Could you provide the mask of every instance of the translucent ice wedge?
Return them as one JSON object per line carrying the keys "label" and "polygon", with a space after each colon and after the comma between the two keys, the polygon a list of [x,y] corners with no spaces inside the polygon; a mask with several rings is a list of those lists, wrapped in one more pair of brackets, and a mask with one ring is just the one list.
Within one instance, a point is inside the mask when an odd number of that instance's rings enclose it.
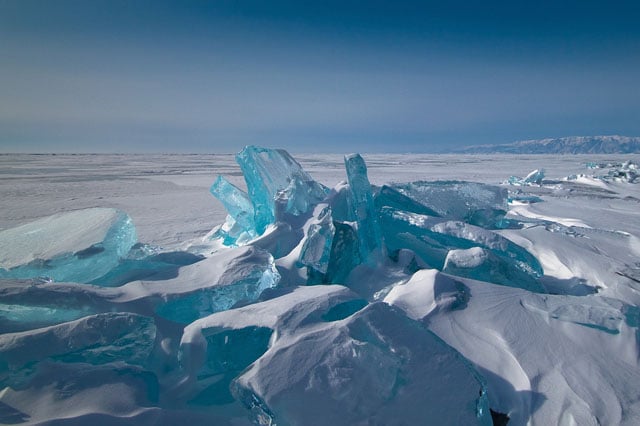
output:
{"label": "translucent ice wedge", "polygon": [[125,256],[137,240],[135,228],[129,216],[125,213],[114,209],[104,208],[93,208],[57,214],[11,229],[0,231],[0,278],[26,278],[47,277],[57,281],[68,281],[86,283],[103,275],[117,265],[121,257]]}
{"label": "translucent ice wedge", "polygon": [[[276,221],[276,211],[281,209],[282,213],[298,216],[309,211],[310,207],[323,200],[327,194],[327,189],[312,178],[289,153],[280,149],[270,149],[253,146],[247,146],[241,152],[237,154],[236,159],[243,173],[254,209],[254,221],[257,234],[262,234],[268,225]],[[279,205],[276,210],[276,198]]]}

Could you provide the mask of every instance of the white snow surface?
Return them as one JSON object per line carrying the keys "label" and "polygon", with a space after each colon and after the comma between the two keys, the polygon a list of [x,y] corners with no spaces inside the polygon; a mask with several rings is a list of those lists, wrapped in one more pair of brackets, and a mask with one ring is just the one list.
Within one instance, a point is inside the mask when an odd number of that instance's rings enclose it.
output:
{"label": "white snow surface", "polygon": [[[509,425],[640,425],[640,185],[599,180],[583,165],[587,162],[640,162],[639,155],[509,156],[363,154],[371,183],[458,179],[494,184],[544,166],[546,176],[541,186],[508,189],[540,197],[543,202],[511,205],[507,217],[524,225],[494,232],[529,251],[545,269],[540,281],[549,295],[449,275],[433,269],[411,270],[389,261],[376,270],[357,269],[343,285],[296,286],[306,278],[294,267],[301,246],[276,261],[266,250],[286,234],[286,224],[275,225],[258,245],[222,250],[201,241],[227,214],[207,190],[219,173],[243,189],[245,185],[232,155],[0,155],[0,236],[59,213],[92,208],[77,235],[48,236],[61,244],[41,245],[39,249],[0,246],[2,258],[15,265],[65,252],[76,252],[97,243],[113,208],[124,211],[132,217],[140,241],[168,251],[197,246],[206,259],[180,268],[175,277],[131,282],[115,289],[75,283],[39,283],[29,280],[0,280],[0,347],[0,424],[200,424],[247,425],[273,415],[277,424],[490,424],[488,413],[475,417],[484,387],[489,408],[509,416]],[[258,300],[245,300],[218,313],[205,295],[264,274],[266,290]],[[341,155],[293,154],[308,173],[330,188],[346,177]],[[213,363],[209,349],[222,342],[254,338],[257,342],[245,364],[231,368],[228,359]],[[165,318],[160,305],[195,299],[197,319],[187,324]],[[229,399],[207,402],[210,390],[228,382]],[[451,260],[471,262],[482,254],[472,248],[467,253],[451,251]],[[582,175],[579,179],[566,180],[567,175]],[[11,318],[24,321],[19,328]]]}

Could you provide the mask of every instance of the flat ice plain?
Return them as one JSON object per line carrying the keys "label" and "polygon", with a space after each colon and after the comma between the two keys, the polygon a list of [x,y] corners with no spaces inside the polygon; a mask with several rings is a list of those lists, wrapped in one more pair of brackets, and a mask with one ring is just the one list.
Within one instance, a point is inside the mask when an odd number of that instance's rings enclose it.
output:
{"label": "flat ice plain", "polygon": [[[190,421],[200,424],[268,424],[273,407],[279,424],[466,424],[454,412],[459,401],[441,392],[473,381],[460,372],[468,364],[479,376],[492,410],[509,415],[509,425],[567,425],[640,424],[640,184],[593,179],[587,176],[566,181],[568,175],[604,174],[606,170],[585,168],[586,163],[640,162],[640,155],[491,155],[363,154],[372,185],[428,180],[461,180],[500,185],[512,176],[525,176],[534,169],[546,169],[542,186],[506,187],[543,200],[535,203],[511,202],[508,218],[524,223],[524,227],[495,231],[533,254],[545,271],[540,280],[549,295],[448,275],[431,268],[404,275],[390,268],[380,280],[390,285],[374,298],[395,308],[388,312],[375,303],[340,321],[346,331],[370,327],[390,334],[388,344],[404,347],[404,340],[422,341],[433,349],[429,335],[397,335],[410,317],[464,357],[445,350],[432,352],[432,358],[415,359],[432,349],[411,349],[400,365],[395,357],[360,351],[357,340],[336,326],[322,325],[303,330],[292,318],[277,339],[260,334],[267,328],[278,328],[286,312],[312,316],[327,299],[331,306],[358,303],[359,297],[339,286],[320,295],[310,286],[282,296],[281,304],[240,306],[235,317],[226,310],[187,325],[163,324],[166,335],[162,340],[142,315],[102,317],[95,324],[79,319],[53,331],[42,328],[29,339],[43,339],[43,346],[29,346],[19,334],[0,329],[0,423],[13,424],[175,424]],[[96,207],[114,208],[128,213],[136,227],[138,240],[168,252],[185,249],[225,220],[226,211],[208,190],[219,173],[244,190],[243,176],[232,155],[0,155],[0,232],[57,213]],[[23,348],[49,348],[62,353],[50,335],[64,336],[80,329],[102,330],[109,321],[122,325],[142,355],[153,353],[155,344],[170,358],[180,350],[185,365],[198,365],[198,333],[210,334],[209,348],[217,342],[213,330],[250,330],[254,339],[272,348],[254,364],[237,366],[238,386],[233,399],[206,404],[206,394],[195,392],[219,382],[197,383],[203,373],[152,378],[145,368],[155,371],[178,369],[155,358],[152,368],[108,363],[86,368],[58,361],[37,363],[36,382],[8,377],[6,363],[30,364],[49,355],[26,355]],[[292,154],[316,181],[330,188],[346,178],[342,155]],[[310,343],[321,340],[330,335],[336,347],[379,364],[353,363],[345,355],[320,344],[323,370],[309,361],[310,353],[296,354],[296,348],[318,349]],[[135,285],[119,292],[111,288],[100,295],[115,307],[135,303]],[[396,394],[400,382],[413,374],[428,378],[406,386],[405,392],[429,395],[429,401]],[[268,375],[309,367],[309,374],[277,380]],[[0,305],[9,300],[16,282],[4,279]],[[247,388],[262,396],[261,402],[239,404]],[[435,363],[437,358],[459,367],[445,375]],[[392,413],[377,408],[397,399],[397,423]],[[201,269],[187,273],[193,283],[201,278],[205,260]],[[59,294],[82,298],[75,290],[61,289]],[[327,410],[337,406],[345,411],[327,417]],[[230,273],[213,269],[214,281]],[[487,412],[477,422],[491,424]],[[464,307],[453,307],[463,295]],[[366,395],[371,388],[381,391],[376,395]],[[365,274],[351,279],[372,280]],[[368,410],[376,411],[376,417],[367,418]],[[426,412],[434,417],[417,417]]]}

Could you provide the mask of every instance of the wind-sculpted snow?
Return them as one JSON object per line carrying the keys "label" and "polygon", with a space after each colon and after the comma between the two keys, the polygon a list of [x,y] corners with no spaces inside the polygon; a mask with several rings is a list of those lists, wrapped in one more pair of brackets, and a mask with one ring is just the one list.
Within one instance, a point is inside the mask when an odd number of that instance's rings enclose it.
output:
{"label": "wind-sculpted snow", "polygon": [[33,278],[42,277],[59,281],[88,282],[100,277],[116,266],[120,258],[126,255],[137,239],[134,225],[128,215],[114,209],[94,208],[50,216],[12,229],[0,231],[0,278]]}
{"label": "wind-sculpted snow", "polygon": [[[132,221],[125,213],[109,208],[93,208],[55,215],[0,231],[0,424],[202,424],[231,425],[471,424],[548,425],[640,424],[640,220],[636,162],[596,160],[573,179],[552,166],[545,176],[535,162],[483,182],[421,180],[419,166],[448,171],[442,179],[469,179],[475,159],[464,160],[455,178],[448,163],[438,164],[437,157],[420,160],[406,182],[382,183],[380,167],[387,173],[390,162],[379,156],[368,164],[356,153],[330,164],[303,157],[300,164],[285,151],[247,146],[236,158],[248,189],[238,186],[232,156],[200,185],[205,198],[214,175],[219,174],[209,189],[228,212],[224,224],[201,226],[187,238],[175,225],[165,228],[153,221],[165,240],[182,240],[172,247],[137,242]],[[317,171],[334,179],[331,190],[315,180]],[[509,175],[527,176],[497,185]],[[311,165],[314,178],[302,168],[301,163]],[[168,201],[160,213],[172,211]],[[398,166],[409,160],[399,155]]]}
{"label": "wind-sculpted snow", "polygon": [[[232,393],[253,412],[254,422],[258,424],[329,424],[348,425],[374,421],[380,424],[418,424],[426,419],[437,424],[491,424],[482,381],[463,359],[428,331],[384,304],[371,304],[344,318],[326,322],[321,314],[355,297],[340,286],[300,288],[286,296],[243,308],[214,315],[194,323],[186,329],[182,344],[185,362],[198,380],[202,381],[210,374],[219,373],[220,368],[212,368],[210,364],[218,359],[220,351],[210,351],[208,346],[221,340],[211,338],[221,334],[227,337],[227,344],[237,344],[249,353],[260,347],[263,353],[231,382]],[[274,337],[268,346],[255,340],[256,330],[273,329]],[[447,394],[447,399],[437,397]]]}
{"label": "wind-sculpted snow", "polygon": [[637,308],[616,300],[604,298],[540,295],[517,289],[495,286],[475,281],[451,277],[434,270],[418,271],[408,284],[396,286],[384,300],[405,311],[410,317],[423,322],[440,337],[470,360],[486,379],[490,406],[495,410],[509,413],[511,424],[572,424],[588,425],[609,424],[636,424],[640,418],[639,406],[640,384],[638,323],[628,317],[635,318]]}

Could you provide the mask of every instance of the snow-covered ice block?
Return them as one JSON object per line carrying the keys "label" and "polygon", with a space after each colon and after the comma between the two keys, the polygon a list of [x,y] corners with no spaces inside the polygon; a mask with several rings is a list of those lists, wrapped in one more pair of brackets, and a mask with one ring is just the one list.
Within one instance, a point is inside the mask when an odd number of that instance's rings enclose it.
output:
{"label": "snow-covered ice block", "polygon": [[508,189],[496,186],[474,182],[456,181],[415,181],[417,182],[389,185],[395,190],[421,204],[445,218],[464,221],[479,226],[490,228],[495,228],[501,221],[508,210],[507,200],[508,196]]}
{"label": "snow-covered ice block", "polygon": [[[387,248],[391,252],[403,249],[411,249],[428,265],[440,270],[444,269],[449,250],[463,250],[479,247],[491,254],[482,258],[491,261],[484,265],[495,272],[500,271],[498,275],[500,284],[526,288],[535,291],[544,291],[542,286],[537,284],[537,280],[543,273],[542,267],[534,256],[521,247],[498,234],[483,228],[458,221],[445,221],[441,219],[409,212],[396,210],[390,207],[383,207],[381,211],[381,222]],[[462,267],[459,271],[465,276],[470,273],[479,273]],[[453,264],[449,264],[450,271],[457,270]],[[506,277],[514,278],[510,285]]]}
{"label": "snow-covered ice block", "polygon": [[359,240],[359,247],[361,258],[365,261],[374,264],[380,259],[383,252],[382,234],[378,220],[373,198],[372,188],[368,178],[366,165],[362,157],[358,154],[346,155],[344,159],[351,195],[352,206],[357,226],[356,230]]}
{"label": "snow-covered ice block", "polygon": [[26,365],[49,358],[64,362],[80,362],[94,364],[101,364],[122,361],[132,364],[143,365],[149,357],[154,346],[156,331],[153,319],[131,313],[118,312],[93,315],[70,322],[39,329],[16,333],[0,334],[0,371],[6,368],[14,371]]}
{"label": "snow-covered ice block", "polygon": [[[262,234],[268,225],[276,220],[277,209],[294,216],[298,216],[309,211],[310,207],[320,202],[326,197],[328,190],[312,178],[287,151],[279,149],[270,149],[253,146],[248,146],[236,155],[236,159],[243,173],[254,209],[254,221],[257,234]],[[278,209],[275,203],[279,204]]]}
{"label": "snow-covered ice block", "polygon": [[541,293],[546,292],[544,288],[535,278],[519,269],[514,267],[508,262],[486,249],[479,247],[475,247],[465,250],[450,250],[446,258],[442,271],[450,274],[503,285],[508,286],[522,288],[531,291]]}
{"label": "snow-covered ice block", "polygon": [[244,246],[218,252],[199,262],[180,268],[176,277],[164,280],[133,281],[119,287],[103,287],[91,285],[70,283],[34,285],[20,282],[0,281],[0,324],[5,330],[19,331],[56,324],[91,314],[124,310],[150,316],[156,314],[173,321],[185,324],[215,312],[227,309],[237,304],[254,302],[265,289],[275,287],[281,279],[272,257],[267,251],[251,246]]}
{"label": "snow-covered ice block", "polygon": [[[258,357],[243,371],[232,370],[237,376],[229,382],[233,396],[247,407],[255,424],[325,424],[348,425],[372,421],[381,424],[420,424],[427,419],[435,424],[492,424],[483,380],[462,357],[427,330],[398,311],[381,303],[364,306],[353,293],[341,286],[314,286],[298,288],[291,293],[265,302],[216,314],[195,322],[186,328],[181,344],[184,366],[194,380],[203,380],[207,375],[221,372],[219,356],[224,353],[223,343],[242,348]],[[217,351],[208,350],[211,343],[217,347]],[[267,339],[267,329],[274,331]]]}
{"label": "snow-covered ice block", "polygon": [[[409,317],[419,320],[447,343],[455,348],[479,369],[487,381],[488,395],[491,409],[510,415],[509,424],[573,424],[588,425],[609,424],[635,425],[640,418],[640,407],[637,396],[640,392],[638,315],[633,308],[618,301],[596,296],[576,297],[532,293],[521,289],[489,284],[463,278],[453,278],[433,270],[420,270],[406,284],[395,286],[384,300],[405,311]],[[464,300],[464,306],[461,310],[457,300]]]}
{"label": "snow-covered ice block", "polygon": [[125,256],[137,240],[135,228],[130,218],[126,213],[111,208],[91,208],[71,212],[55,214],[18,227],[0,231],[0,278],[30,278],[45,277],[58,281],[67,281],[85,283],[100,277],[116,266],[121,258]]}

